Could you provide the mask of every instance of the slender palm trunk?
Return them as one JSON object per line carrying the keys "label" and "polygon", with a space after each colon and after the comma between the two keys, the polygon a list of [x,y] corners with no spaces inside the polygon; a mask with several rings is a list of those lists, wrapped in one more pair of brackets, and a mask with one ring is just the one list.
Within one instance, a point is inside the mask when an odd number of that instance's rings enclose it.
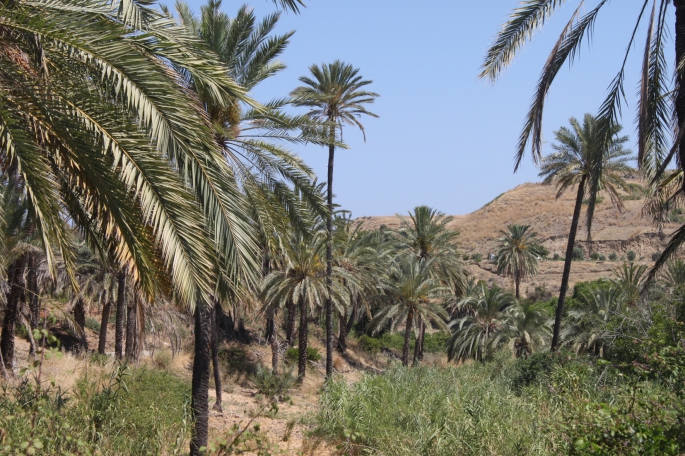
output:
{"label": "slender palm trunk", "polygon": [[85,330],[86,311],[83,299],[79,298],[76,303],[73,310],[75,322],[78,327],[81,334],[79,342],[79,346],[78,351],[86,353],[88,349],[88,345]]}
{"label": "slender palm trunk", "polygon": [[292,347],[295,342],[295,334],[296,324],[295,326],[296,318],[296,307],[293,301],[289,299],[286,303],[286,307],[288,315],[286,327],[286,339],[288,346]]}
{"label": "slender palm trunk", "polygon": [[272,356],[272,373],[276,375],[278,374],[279,355],[279,349],[277,333],[277,328],[275,322],[274,314],[270,312],[267,314],[266,327],[266,338],[271,348]]}
{"label": "slender palm trunk", "polygon": [[128,303],[132,305],[128,306],[127,307],[126,338],[125,345],[125,355],[128,360],[134,360],[135,356],[136,330],[137,298],[134,297],[133,303]]}
{"label": "slender palm trunk", "polygon": [[31,330],[38,328],[39,320],[39,298],[37,282],[36,265],[36,261],[35,254],[32,253],[28,254],[27,275],[27,283],[29,298],[29,308],[31,313],[30,320]]}
{"label": "slender palm trunk", "polygon": [[353,306],[352,309],[351,313],[348,320],[346,324],[346,334],[349,334],[353,327],[355,323],[357,311],[357,306]]}
{"label": "slender palm trunk", "polygon": [[306,374],[307,360],[308,336],[308,327],[307,308],[305,300],[301,298],[300,303],[300,316],[298,350],[299,351],[298,366],[298,380],[301,382],[304,378]]}
{"label": "slender palm trunk", "polygon": [[418,360],[422,362],[424,355],[424,342],[425,338],[426,322],[422,320],[419,332],[419,347]]}
{"label": "slender palm trunk", "polygon": [[199,456],[206,453],[200,451],[201,447],[206,447],[208,442],[209,396],[210,363],[211,359],[210,354],[210,319],[209,310],[204,303],[198,302],[195,311],[195,353],[193,365],[191,392],[192,398],[191,407],[194,419],[190,447],[190,456]]}
{"label": "slender palm trunk", "polygon": [[[332,144],[329,145],[328,172],[327,197],[328,212],[327,217],[327,235],[326,258],[326,282],[327,294],[325,306],[325,331],[326,353],[326,364],[325,366],[326,378],[331,378],[333,371],[333,350],[332,303],[331,299],[332,289],[332,252],[333,188],[333,180],[334,158],[335,146]],[[330,126],[330,139],[332,143],[335,136],[335,126]]]}
{"label": "slender palm trunk", "polygon": [[567,246],[564,267],[560,289],[559,297],[556,309],[551,350],[554,351],[559,347],[560,327],[563,314],[565,299],[567,291],[571,265],[574,243],[577,231],[584,194],[584,188],[586,180],[585,174],[581,179],[578,190]]}
{"label": "slender palm trunk", "polygon": [[115,335],[115,357],[122,360],[123,356],[124,326],[126,307],[126,301],[125,297],[126,289],[126,274],[125,270],[120,270],[117,275],[118,286],[116,312]]}
{"label": "slender palm trunk", "polygon": [[27,255],[23,254],[11,265],[8,274],[11,283],[9,292],[7,295],[6,306],[0,339],[0,352],[5,368],[11,373],[14,362],[16,323],[18,311],[18,304],[25,287],[24,278],[24,269]]}
{"label": "slender palm trunk", "polygon": [[[421,331],[419,328],[419,335],[416,337],[415,342],[413,360],[413,366],[417,366],[419,362],[419,355],[421,348],[420,349],[421,343]],[[423,324],[423,320],[419,314],[418,321],[418,327],[421,328]]]}
{"label": "slender palm trunk", "polygon": [[106,350],[106,346],[108,327],[109,318],[111,311],[112,304],[111,295],[111,291],[108,299],[104,305],[102,311],[100,330],[98,344],[98,353],[104,355]]}
{"label": "slender palm trunk", "polygon": [[405,330],[404,342],[402,354],[402,363],[404,367],[408,366],[409,349],[410,343],[410,338],[413,322],[414,312],[411,308],[408,313]]}
{"label": "slender palm trunk", "polygon": [[219,310],[218,310],[220,306],[218,302],[214,302],[214,307],[211,311],[211,351],[213,372],[214,376],[216,400],[213,409],[222,413],[222,387],[221,372],[218,354],[218,333],[219,329],[217,323],[217,317]]}
{"label": "slender palm trunk", "polygon": [[32,335],[33,330],[38,329],[39,319],[39,299],[37,283],[36,264],[35,254],[29,252],[27,263],[27,287],[30,315],[30,338],[31,342],[29,355],[36,355],[36,345]]}
{"label": "slender palm trunk", "polygon": [[515,296],[517,300],[520,299],[520,286],[521,278],[519,274],[515,274]]}
{"label": "slender palm trunk", "polygon": [[339,332],[337,346],[337,350],[342,354],[346,354],[347,346],[346,341],[348,332],[347,331],[347,311],[345,310],[343,314],[339,314]]}
{"label": "slender palm trunk", "polygon": [[[674,0],[675,12],[675,60],[676,64],[682,61],[685,56],[685,0]],[[677,91],[675,103],[675,109],[678,121],[678,125],[682,126],[685,122],[685,81],[682,72],[676,72]],[[681,169],[685,168],[685,138],[680,142],[679,149],[679,162]],[[685,180],[682,187],[685,189]]]}

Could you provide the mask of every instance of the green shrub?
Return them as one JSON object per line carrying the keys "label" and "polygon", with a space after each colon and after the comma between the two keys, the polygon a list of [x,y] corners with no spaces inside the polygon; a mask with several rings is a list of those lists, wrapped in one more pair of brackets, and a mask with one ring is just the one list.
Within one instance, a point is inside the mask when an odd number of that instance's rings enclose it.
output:
{"label": "green shrub", "polygon": [[3,441],[0,450],[3,454],[30,454],[53,455],[71,454],[88,455],[179,454],[186,449],[192,420],[190,414],[190,385],[173,375],[166,372],[142,368],[132,369],[125,367],[116,369],[110,380],[102,384],[85,375],[77,380],[72,394],[68,395],[58,388],[36,391],[33,381],[26,379],[13,389],[6,389],[0,397],[0,427],[3,433]]}
{"label": "green shrub", "polygon": [[556,261],[556,260],[560,260],[561,258],[560,254],[558,253],[554,253],[553,257],[552,259]]}
{"label": "green shrub", "polygon": [[258,391],[268,397],[280,396],[286,401],[285,394],[292,388],[296,381],[296,379],[290,370],[284,372],[280,375],[275,375],[271,369],[260,365],[257,370],[256,374],[250,376],[250,380],[254,383]]}
{"label": "green shrub", "polygon": [[[381,347],[387,349],[402,350],[404,343],[404,332],[402,331],[400,332],[387,332],[382,334],[380,338]],[[412,332],[410,335],[410,340],[412,344],[415,339],[415,334]]]}
{"label": "green shrub", "polygon": [[358,340],[360,348],[364,351],[368,353],[374,354],[379,352],[381,347],[381,342],[379,339],[371,337],[365,334],[361,335]]}
{"label": "green shrub", "polygon": [[595,261],[597,261],[598,260],[600,255],[599,254],[598,252],[593,252],[590,256],[591,259]]}
{"label": "green shrub", "polygon": [[482,261],[482,254],[478,253],[476,253],[471,255],[471,258],[474,262],[479,263]]}
{"label": "green shrub", "polygon": [[171,350],[167,349],[162,349],[155,352],[153,360],[156,366],[162,369],[167,369],[170,367],[173,360],[173,356]]}
{"label": "green shrub", "polygon": [[427,353],[435,353],[444,352],[446,343],[450,336],[450,333],[447,331],[441,331],[433,333],[426,333],[424,337],[424,351]]}
{"label": "green shrub", "polygon": [[630,250],[628,252],[627,250],[626,256],[627,260],[632,262],[633,261],[636,259],[636,255],[634,251]]}
{"label": "green shrub", "polygon": [[91,317],[87,317],[85,322],[85,326],[95,332],[99,334],[101,330],[101,326],[100,322],[96,319]]}
{"label": "green shrub", "polygon": [[254,375],[257,371],[257,364],[250,359],[245,349],[239,346],[232,346],[227,348],[223,348],[218,351],[218,356],[221,364],[225,369],[227,374],[243,374]]}
{"label": "green shrub", "polygon": [[[299,348],[295,347],[291,347],[286,350],[285,357],[287,361],[293,363],[297,363],[299,359]],[[312,347],[307,347],[307,360],[313,362],[317,362],[321,360],[322,356],[316,348]]]}
{"label": "green shrub", "polygon": [[611,252],[609,255],[609,260],[613,261],[617,261],[618,257],[616,253],[615,252]]}
{"label": "green shrub", "polygon": [[603,254],[599,254],[599,258],[598,256],[599,261],[606,261],[606,256]]}
{"label": "green shrub", "polygon": [[577,246],[573,248],[572,255],[572,260],[583,260],[584,258],[584,252],[582,248],[578,246]]}
{"label": "green shrub", "polygon": [[661,252],[654,252],[651,256],[652,261],[656,261],[655,262],[661,257]]}
{"label": "green shrub", "polygon": [[470,255],[468,254],[464,254],[463,257],[462,257],[464,261],[468,261],[470,259]]}

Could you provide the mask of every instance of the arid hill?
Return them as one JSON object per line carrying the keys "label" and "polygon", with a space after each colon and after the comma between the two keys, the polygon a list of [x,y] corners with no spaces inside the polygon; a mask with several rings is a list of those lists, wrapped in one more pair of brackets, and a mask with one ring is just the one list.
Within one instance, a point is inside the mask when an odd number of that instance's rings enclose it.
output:
{"label": "arid hill", "polygon": [[[470,262],[469,269],[478,277],[509,286],[509,280],[493,275],[494,265],[487,261],[488,255],[496,252],[499,231],[514,223],[530,225],[536,231],[541,242],[550,252],[550,258],[557,254],[563,258],[576,194],[572,189],[557,200],[555,187],[534,183],[526,183],[500,195],[481,208],[467,215],[457,215],[448,226],[460,232],[460,244],[463,251],[470,254],[480,253],[484,260],[478,264]],[[611,270],[619,264],[629,250],[637,254],[637,261],[651,264],[652,255],[664,249],[672,232],[679,227],[680,223],[668,223],[661,234],[642,213],[644,201],[640,196],[623,196],[624,210],[620,212],[614,209],[609,198],[605,194],[596,209],[592,230],[592,242],[586,242],[585,215],[581,218],[576,244],[583,248],[587,261],[592,251],[607,256],[614,252],[618,257],[618,262],[604,261],[591,261],[575,262],[572,269],[571,282],[612,276]],[[542,261],[539,275],[531,279],[524,288],[531,292],[535,286],[545,284],[550,291],[556,291],[560,283],[563,261]],[[400,226],[400,219],[396,216],[376,216],[359,218],[366,228],[371,229],[385,225],[391,228]]]}

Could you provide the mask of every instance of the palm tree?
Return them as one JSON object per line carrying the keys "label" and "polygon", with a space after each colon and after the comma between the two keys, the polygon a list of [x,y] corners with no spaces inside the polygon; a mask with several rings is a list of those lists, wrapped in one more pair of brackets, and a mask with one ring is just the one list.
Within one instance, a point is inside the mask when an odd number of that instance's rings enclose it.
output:
{"label": "palm tree", "polygon": [[414,322],[425,321],[431,322],[439,328],[444,328],[447,314],[441,304],[447,290],[430,273],[433,260],[420,261],[412,255],[403,255],[395,260],[390,270],[382,280],[382,295],[378,298],[388,304],[374,316],[369,325],[370,331],[377,331],[383,323],[391,319],[398,324],[405,322],[404,343],[402,353],[402,364],[408,367],[410,338]]}
{"label": "palm tree", "polygon": [[[397,233],[397,249],[411,252],[420,261],[432,259],[431,273],[445,286],[462,282],[464,278],[463,272],[457,251],[457,242],[458,232],[447,228],[448,224],[452,222],[453,218],[427,206],[416,206],[408,219],[405,217],[401,218],[401,226]],[[419,333],[416,344],[418,360],[423,358],[423,344],[425,332],[425,321],[418,320]]]}
{"label": "palm tree", "polygon": [[604,132],[597,119],[586,113],[582,126],[573,118],[569,119],[572,129],[564,127],[555,132],[556,143],[552,146],[556,152],[544,158],[541,167],[540,177],[544,177],[543,184],[557,183],[557,199],[568,189],[577,184],[577,193],[568,241],[559,297],[556,310],[552,344],[553,352],[558,346],[560,329],[568,283],[573,249],[584,196],[587,194],[586,227],[588,240],[591,239],[591,227],[598,194],[602,189],[609,194],[612,204],[620,211],[624,205],[618,193],[618,189],[629,191],[633,188],[622,177],[631,172],[627,164],[631,152],[622,148],[628,137],[616,137],[622,126],[616,125],[610,130],[611,140],[606,148],[603,139]]}
{"label": "palm tree", "polygon": [[[300,308],[298,377],[302,381],[306,374],[308,339],[308,319],[312,309],[322,304],[327,299],[328,293],[325,259],[325,253],[327,238],[325,231],[317,231],[310,235],[295,233],[285,241],[286,264],[283,269],[272,272],[263,281],[261,298],[267,307],[266,312],[273,311],[291,301]],[[330,297],[333,303],[340,310],[349,304],[349,291],[342,283],[356,283],[356,279],[344,270],[337,267],[333,269],[335,279],[332,284]]]}
{"label": "palm tree", "polygon": [[[685,28],[685,0],[672,0],[676,10],[674,29],[675,52],[674,69],[668,69],[665,53],[671,35],[668,31],[668,11],[670,0],[658,0],[653,3],[650,15],[647,1],[633,3],[636,20],[635,27],[631,24],[632,33],[617,75],[611,83],[607,97],[602,104],[598,117],[599,125],[602,131],[601,140],[607,148],[613,137],[609,134],[617,126],[629,52],[633,51],[639,25],[646,22],[646,38],[641,69],[641,88],[637,107],[639,143],[638,162],[647,177],[654,178],[663,171],[677,151],[680,170],[685,166],[685,142],[682,141],[685,118],[685,91],[681,90],[683,74],[679,70],[674,81],[670,76],[685,58],[685,40],[682,35]],[[519,165],[530,138],[533,157],[536,163],[541,160],[542,144],[542,124],[544,105],[549,90],[559,71],[567,61],[573,62],[579,51],[584,38],[589,38],[600,10],[610,2],[601,0],[586,15],[581,12],[585,2],[580,1],[553,47],[542,71],[532,103],[519,139],[516,155],[516,169]],[[519,51],[560,7],[567,2],[556,0],[531,0],[516,8],[498,33],[483,62],[480,77],[495,81],[511,63]],[[669,146],[672,124],[677,126],[674,147]]]}
{"label": "palm tree", "polygon": [[[320,67],[314,64],[309,69],[314,79],[304,76],[299,79],[306,86],[301,86],[292,91],[293,105],[311,108],[308,114],[311,118],[327,121],[328,125],[329,154],[328,161],[327,200],[328,207],[327,226],[328,238],[326,256],[327,285],[330,296],[332,284],[332,270],[333,266],[332,253],[333,209],[333,173],[336,142],[336,130],[339,129],[341,137],[343,124],[358,126],[366,141],[365,130],[358,118],[364,115],[379,117],[366,109],[366,105],[374,102],[378,94],[364,90],[365,86],[371,84],[372,80],[363,80],[358,69],[349,64],[337,60],[330,64],[324,64]],[[333,350],[332,337],[332,304],[329,297],[325,304],[326,360],[326,378],[332,376],[332,354]]]}
{"label": "palm tree", "polygon": [[585,352],[600,356],[604,354],[610,335],[607,330],[607,324],[611,318],[619,313],[624,307],[626,303],[626,294],[622,287],[614,285],[608,288],[600,288],[591,294],[580,293],[578,306],[568,311],[568,324],[560,335],[564,345],[570,347],[577,353]]}
{"label": "palm tree", "polygon": [[538,308],[533,302],[527,301],[518,304],[517,306],[511,308],[506,323],[506,335],[509,339],[509,343],[514,354],[517,358],[526,357],[539,350],[548,343],[548,337],[550,332],[547,324],[548,318],[547,312]]}
{"label": "palm tree", "polygon": [[505,311],[516,304],[516,300],[514,296],[495,285],[488,287],[484,281],[480,281],[477,288],[477,294],[473,296],[468,296],[458,303],[457,307],[465,312],[465,316],[451,321],[449,324],[452,334],[446,345],[449,360],[458,360],[475,359],[481,361],[485,361],[502,341],[507,318]]}
{"label": "palm tree", "polygon": [[497,263],[497,272],[514,278],[516,299],[520,299],[520,284],[522,279],[537,274],[537,261],[539,254],[539,248],[535,241],[537,233],[529,231],[530,225],[513,224],[507,226],[507,231],[499,231],[502,236],[499,240],[500,244],[496,259]]}
{"label": "palm tree", "polygon": [[613,272],[615,277],[612,282],[623,291],[626,304],[633,305],[637,303],[645,286],[647,277],[645,273],[648,269],[646,265],[637,265],[631,262],[629,263],[624,263],[620,268],[618,267],[614,268]]}

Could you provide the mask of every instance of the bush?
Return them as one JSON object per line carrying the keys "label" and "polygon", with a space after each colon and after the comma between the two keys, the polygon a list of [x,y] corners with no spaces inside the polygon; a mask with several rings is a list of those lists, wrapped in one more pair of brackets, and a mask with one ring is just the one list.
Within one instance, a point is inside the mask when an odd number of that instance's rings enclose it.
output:
{"label": "bush", "polygon": [[296,381],[296,379],[290,370],[280,375],[275,375],[271,369],[260,365],[257,370],[256,374],[250,376],[250,380],[254,383],[258,391],[268,397],[281,396],[281,400],[288,400],[283,396],[292,388]]}
{"label": "bush", "polygon": [[593,252],[590,256],[591,259],[595,261],[597,261],[599,258],[599,253],[597,252]]}
{"label": "bush", "polygon": [[87,317],[85,322],[85,326],[95,332],[99,334],[101,330],[101,326],[100,322],[96,319],[91,317]]}
{"label": "bush", "polygon": [[[286,350],[285,357],[287,361],[293,363],[297,363],[299,359],[299,348],[295,347],[291,347]],[[317,362],[321,360],[322,356],[316,348],[312,347],[307,347],[307,360],[313,362]]]}
{"label": "bush", "polygon": [[192,419],[190,415],[190,385],[170,373],[142,368],[117,367],[112,376],[102,384],[85,375],[77,380],[73,394],[69,396],[58,388],[36,391],[33,381],[26,379],[16,387],[6,390],[0,397],[0,428],[3,434],[2,454],[37,454],[46,455],[77,454],[81,455],[98,454],[106,455],[179,454],[186,449]]}
{"label": "bush", "polygon": [[606,261],[606,256],[602,254],[599,254],[599,258],[598,256],[599,261]]}
{"label": "bush", "polygon": [[171,350],[163,349],[155,352],[154,357],[154,362],[156,366],[162,369],[167,369],[170,367],[173,360],[173,356]]}
{"label": "bush", "polygon": [[471,255],[471,258],[474,262],[479,263],[482,261],[482,256],[480,253],[476,253]]}
{"label": "bush", "polygon": [[661,252],[654,252],[651,256],[652,261],[656,261],[655,262],[661,257]]}
{"label": "bush", "polygon": [[633,261],[636,259],[636,255],[634,251],[630,250],[628,252],[627,250],[626,256],[627,260],[632,262]]}
{"label": "bush", "polygon": [[583,260],[584,258],[584,252],[582,248],[578,246],[577,246],[573,248],[572,255],[572,260]]}
{"label": "bush", "polygon": [[447,331],[441,331],[433,333],[426,333],[424,337],[424,351],[427,353],[435,353],[444,352],[446,343],[450,336],[450,333]]}
{"label": "bush", "polygon": [[239,346],[232,346],[227,348],[223,348],[218,351],[218,356],[220,363],[226,370],[226,374],[240,374],[244,373],[250,375],[256,374],[257,370],[257,364],[250,359],[245,349]]}
{"label": "bush", "polygon": [[553,258],[551,259],[556,260],[560,260],[561,258],[560,254],[558,253],[554,253]]}
{"label": "bush", "polygon": [[362,350],[368,353],[374,354],[379,352],[381,347],[381,342],[379,339],[371,337],[365,334],[363,334],[358,340],[359,345]]}
{"label": "bush", "polygon": [[470,259],[470,255],[468,254],[464,254],[463,256],[463,260],[466,261],[468,261]]}
{"label": "bush", "polygon": [[609,260],[612,261],[617,261],[618,257],[616,253],[615,252],[611,252],[609,255]]}

